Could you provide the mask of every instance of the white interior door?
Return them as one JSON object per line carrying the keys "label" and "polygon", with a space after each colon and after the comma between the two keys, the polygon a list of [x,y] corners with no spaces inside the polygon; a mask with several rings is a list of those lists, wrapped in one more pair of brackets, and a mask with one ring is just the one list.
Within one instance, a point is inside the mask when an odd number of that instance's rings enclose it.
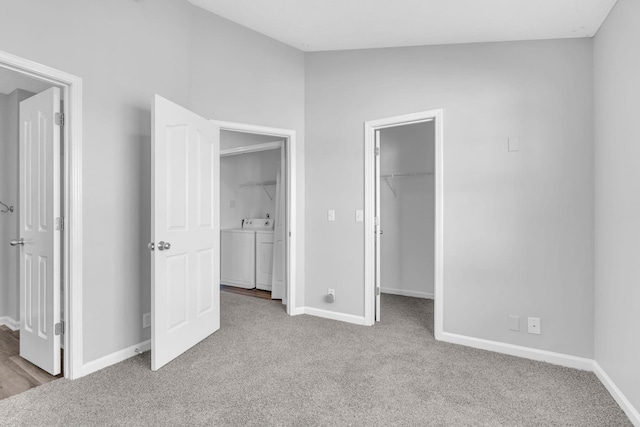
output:
{"label": "white interior door", "polygon": [[20,355],[54,376],[61,373],[61,327],[60,294],[61,272],[60,181],[60,126],[56,125],[56,114],[60,113],[60,90],[54,87],[21,102],[20,107],[20,144],[19,223],[20,237],[10,243],[20,249]]}
{"label": "white interior door", "polygon": [[275,210],[273,263],[272,288],[272,299],[281,299],[284,304],[287,304],[286,285],[286,223],[286,179],[284,179],[284,172],[286,168],[285,149],[284,143],[281,149],[281,166],[280,171],[277,175],[276,183]]}
{"label": "white interior door", "polygon": [[381,252],[380,248],[382,231],[380,226],[381,222],[380,193],[380,137],[381,133],[380,130],[375,130],[375,165],[374,169],[375,183],[375,230],[374,234],[375,250],[375,320],[379,322],[381,318],[380,313],[381,274]]}
{"label": "white interior door", "polygon": [[152,256],[152,316],[151,357],[153,370],[157,370],[217,330],[220,325],[219,291],[220,265],[219,198],[219,128],[212,122],[157,95],[153,111],[152,184],[152,241],[154,245]]}

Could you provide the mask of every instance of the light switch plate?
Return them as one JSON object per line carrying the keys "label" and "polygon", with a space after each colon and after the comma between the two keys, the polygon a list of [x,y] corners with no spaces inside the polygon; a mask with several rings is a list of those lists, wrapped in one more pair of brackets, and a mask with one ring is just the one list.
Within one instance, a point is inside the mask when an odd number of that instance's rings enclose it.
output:
{"label": "light switch plate", "polygon": [[328,210],[328,212],[327,217],[328,221],[335,221],[335,210]]}
{"label": "light switch plate", "polygon": [[519,151],[520,146],[519,143],[519,138],[517,137],[512,137],[508,138],[508,151],[511,152],[515,152]]}
{"label": "light switch plate", "polygon": [[518,331],[520,331],[520,316],[510,315],[508,317],[508,326],[509,330]]}
{"label": "light switch plate", "polygon": [[364,218],[363,211],[364,210],[356,210],[355,213],[355,221],[358,222],[363,222],[363,216]]}

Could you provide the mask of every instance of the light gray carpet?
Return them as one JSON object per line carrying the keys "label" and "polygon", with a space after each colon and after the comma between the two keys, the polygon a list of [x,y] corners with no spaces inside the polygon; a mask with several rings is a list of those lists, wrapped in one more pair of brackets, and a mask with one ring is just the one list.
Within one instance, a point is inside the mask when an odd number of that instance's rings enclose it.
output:
{"label": "light gray carpet", "polygon": [[631,426],[629,421],[594,375],[590,373],[435,341],[432,336],[432,301],[383,295],[383,321],[374,327],[363,327],[307,316],[287,317],[280,303],[222,292],[222,329],[158,372],[151,372],[148,353],[75,381],[58,380],[0,402],[0,425],[74,425],[91,426],[114,425],[250,425],[259,426],[274,425],[297,426],[321,425],[386,426],[398,425],[417,426]]}

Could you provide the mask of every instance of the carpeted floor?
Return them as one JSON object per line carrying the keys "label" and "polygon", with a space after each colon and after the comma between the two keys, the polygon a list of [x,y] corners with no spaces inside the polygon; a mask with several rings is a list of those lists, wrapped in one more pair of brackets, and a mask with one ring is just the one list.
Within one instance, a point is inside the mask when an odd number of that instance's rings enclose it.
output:
{"label": "carpeted floor", "polygon": [[385,426],[631,426],[630,422],[595,376],[591,373],[435,341],[432,336],[432,301],[383,295],[383,322],[373,327],[363,327],[307,316],[288,317],[278,302],[221,292],[222,329],[156,373],[151,371],[149,354],[144,354],[75,381],[58,380],[0,402],[0,425],[74,425],[91,426],[114,425],[162,425],[299,426],[322,425]]}

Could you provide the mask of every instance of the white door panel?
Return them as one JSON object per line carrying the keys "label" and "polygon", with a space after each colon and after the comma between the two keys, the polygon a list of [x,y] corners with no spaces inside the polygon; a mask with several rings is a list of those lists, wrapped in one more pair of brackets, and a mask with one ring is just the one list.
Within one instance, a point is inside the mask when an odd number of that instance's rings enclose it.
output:
{"label": "white door panel", "polygon": [[55,376],[61,372],[61,335],[55,331],[55,325],[60,322],[61,232],[56,225],[56,219],[60,217],[60,126],[55,124],[55,115],[60,112],[60,89],[53,87],[20,103],[20,202],[19,217],[20,237],[24,243],[20,245],[20,356]]}
{"label": "white door panel", "polygon": [[217,330],[220,324],[219,311],[220,244],[219,229],[219,129],[215,124],[157,95],[154,106],[152,178],[152,240],[155,244],[152,259],[152,370],[158,369]]}
{"label": "white door panel", "polygon": [[375,258],[375,320],[380,322],[380,301],[381,279],[381,252],[380,248],[381,240],[381,227],[380,186],[380,142],[381,134],[380,130],[375,130],[375,137],[375,204]]}

